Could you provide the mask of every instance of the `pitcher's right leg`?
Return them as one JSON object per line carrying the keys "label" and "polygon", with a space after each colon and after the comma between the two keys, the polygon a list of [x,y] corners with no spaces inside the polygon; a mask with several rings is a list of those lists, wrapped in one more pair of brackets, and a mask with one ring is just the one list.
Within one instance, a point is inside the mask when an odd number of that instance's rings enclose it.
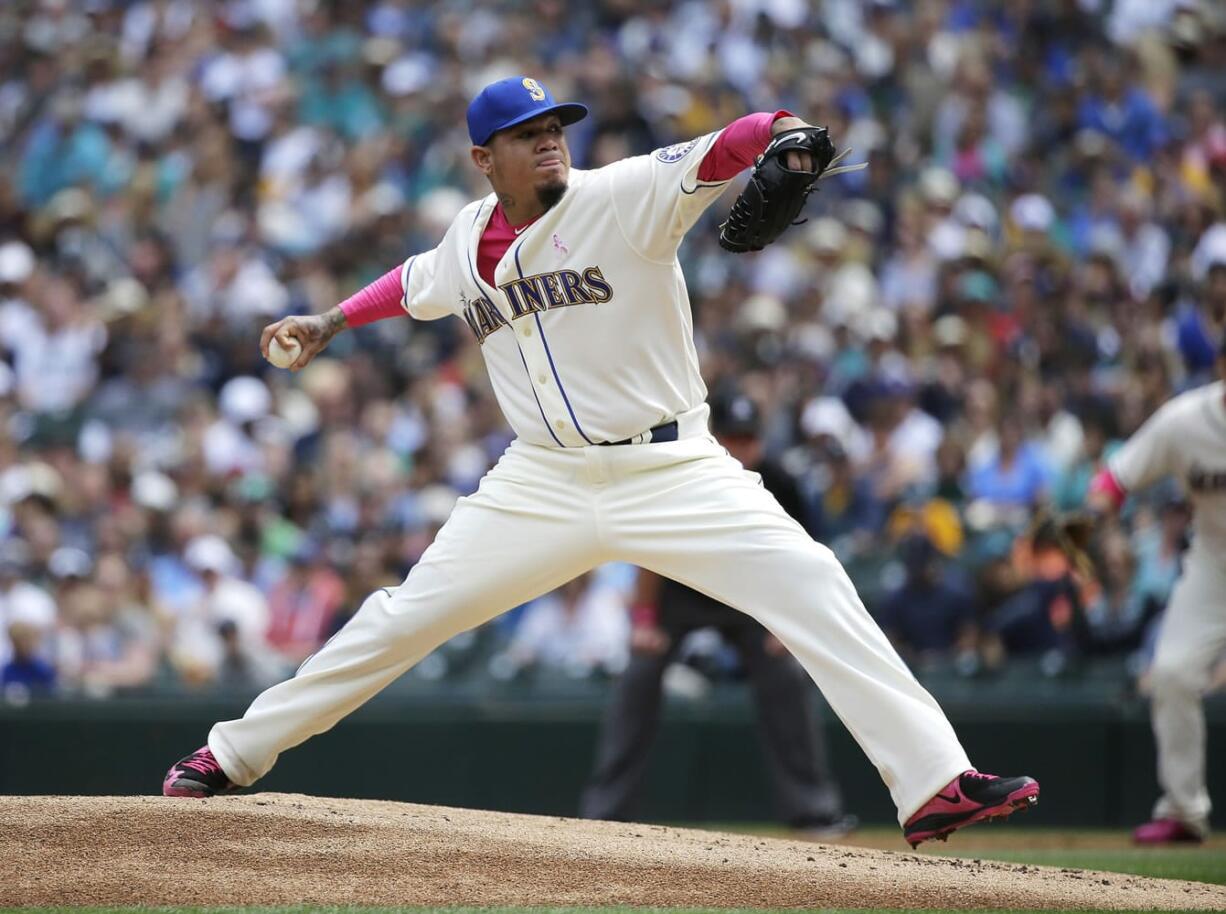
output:
{"label": "pitcher's right leg", "polygon": [[590,494],[569,465],[575,457],[516,443],[483,481],[477,493],[461,500],[431,546],[400,587],[370,594],[348,625],[300,667],[294,677],[272,687],[257,697],[242,718],[214,725],[207,744],[230,782],[248,786],[270,770],[280,753],[335,725],[443,642],[577,576],[603,560],[598,548]]}

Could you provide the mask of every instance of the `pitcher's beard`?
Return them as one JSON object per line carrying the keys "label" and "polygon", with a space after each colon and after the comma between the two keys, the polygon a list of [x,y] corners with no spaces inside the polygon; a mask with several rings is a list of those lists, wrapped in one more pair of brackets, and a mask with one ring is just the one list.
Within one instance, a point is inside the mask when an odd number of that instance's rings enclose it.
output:
{"label": "pitcher's beard", "polygon": [[568,188],[567,182],[559,180],[551,183],[537,186],[535,190],[538,201],[543,207],[545,211],[552,209],[564,196]]}

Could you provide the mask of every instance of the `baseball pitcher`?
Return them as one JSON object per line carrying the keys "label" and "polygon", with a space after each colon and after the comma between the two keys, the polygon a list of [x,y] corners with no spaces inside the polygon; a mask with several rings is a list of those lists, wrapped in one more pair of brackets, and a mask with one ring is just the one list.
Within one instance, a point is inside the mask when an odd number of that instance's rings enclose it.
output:
{"label": "baseball pitcher", "polygon": [[462,209],[437,247],[413,257],[325,315],[288,317],[265,328],[260,347],[302,345],[294,369],[304,367],[341,329],[405,313],[421,321],[456,316],[466,323],[480,344],[494,392],[517,437],[472,495],[461,499],[436,539],[398,588],[371,593],[348,624],[289,679],[263,692],[241,719],[215,724],[205,746],[174,765],[163,780],[167,795],[206,796],[252,784],[270,770],[280,753],[330,728],[442,643],[607,561],[627,561],[690,586],[759,620],[799,660],[884,778],[911,845],[1037,802],[1039,785],[1028,777],[1001,778],[976,772],[939,706],[914,678],[866,611],[845,571],[710,434],[687,291],[676,253],[686,233],[738,172],[757,161],[752,179],[721,229],[721,244],[733,251],[757,250],[787,229],[816,181],[838,158],[826,133],[783,111],[745,116],[720,131],[594,170],[573,170],[563,128],[588,114],[583,104],[558,103],[538,80],[516,76],[488,85],[467,108],[472,160],[494,191]]}
{"label": "baseball pitcher", "polygon": [[1134,492],[1168,475],[1182,480],[1193,510],[1193,538],[1163,618],[1151,670],[1151,717],[1157,749],[1158,779],[1163,792],[1154,809],[1153,820],[1135,829],[1134,840],[1140,844],[1199,843],[1207,836],[1211,805],[1206,783],[1206,726],[1202,700],[1216,661],[1226,649],[1226,337],[1217,362],[1220,380],[1177,396],[1156,412],[1112,457],[1092,483],[1089,498],[1091,509],[1109,511],[1119,508],[1128,492]]}

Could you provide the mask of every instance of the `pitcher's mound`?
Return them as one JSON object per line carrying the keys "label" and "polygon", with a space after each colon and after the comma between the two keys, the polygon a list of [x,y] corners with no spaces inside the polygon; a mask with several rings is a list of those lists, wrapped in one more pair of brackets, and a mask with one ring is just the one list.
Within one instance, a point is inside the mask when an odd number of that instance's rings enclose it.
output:
{"label": "pitcher's mound", "polygon": [[255,794],[202,800],[149,797],[0,797],[0,905],[403,905],[556,906],[613,905],[723,907],[1108,908],[1226,909],[1226,887],[1075,870],[970,861],[645,825],[594,822],[375,801],[344,800],[280,794]]}

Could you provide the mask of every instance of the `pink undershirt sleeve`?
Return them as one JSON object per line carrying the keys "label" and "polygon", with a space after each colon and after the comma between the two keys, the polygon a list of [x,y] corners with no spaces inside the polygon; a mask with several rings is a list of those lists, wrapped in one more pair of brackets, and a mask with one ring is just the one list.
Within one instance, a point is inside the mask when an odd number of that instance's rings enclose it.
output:
{"label": "pink undershirt sleeve", "polygon": [[780,118],[794,115],[784,109],[773,113],[761,112],[744,116],[734,121],[725,128],[705,156],[699,167],[698,180],[705,182],[716,182],[730,179],[752,163],[771,141],[771,125]]}
{"label": "pink undershirt sleeve", "polygon": [[339,306],[345,315],[348,326],[353,328],[386,318],[406,316],[406,311],[401,305],[403,294],[400,278],[402,267],[397,266],[344,301]]}
{"label": "pink undershirt sleeve", "polygon": [[1090,494],[1103,494],[1110,498],[1117,510],[1124,501],[1127,495],[1126,491],[1113,474],[1110,469],[1102,468],[1092,480],[1088,490]]}

